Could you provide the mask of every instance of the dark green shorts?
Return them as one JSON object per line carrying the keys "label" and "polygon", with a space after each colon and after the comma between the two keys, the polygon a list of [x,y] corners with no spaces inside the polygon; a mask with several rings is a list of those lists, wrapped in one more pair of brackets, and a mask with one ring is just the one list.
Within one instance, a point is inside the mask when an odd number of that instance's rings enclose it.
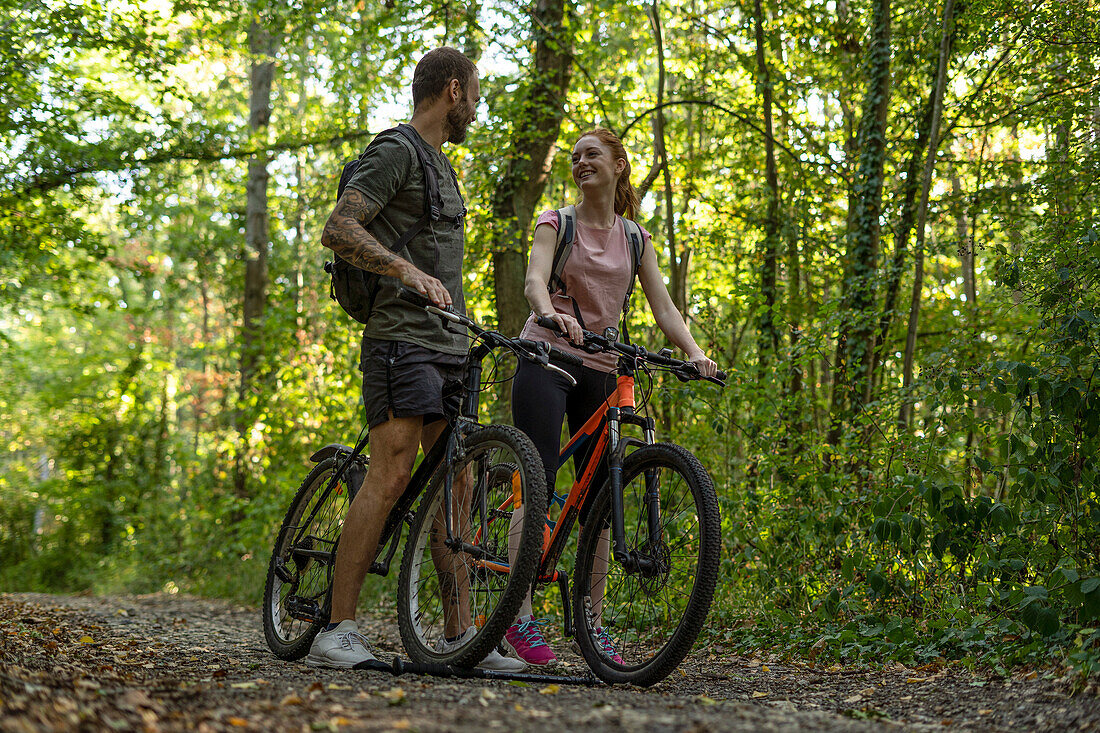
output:
{"label": "dark green shorts", "polygon": [[395,417],[408,417],[423,416],[425,425],[458,413],[460,393],[453,389],[448,390],[448,397],[443,399],[445,383],[460,383],[465,356],[440,353],[415,344],[401,341],[386,341],[364,338],[362,342],[360,368],[363,374],[362,391],[368,424],[372,428],[387,421],[391,413]]}

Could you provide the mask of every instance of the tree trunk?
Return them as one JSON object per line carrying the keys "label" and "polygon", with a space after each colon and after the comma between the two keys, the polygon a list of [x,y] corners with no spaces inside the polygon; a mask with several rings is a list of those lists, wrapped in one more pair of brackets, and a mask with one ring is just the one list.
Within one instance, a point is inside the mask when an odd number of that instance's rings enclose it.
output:
{"label": "tree trunk", "polygon": [[939,128],[942,112],[942,101],[945,87],[953,26],[953,10],[954,0],[945,0],[938,69],[933,93],[932,114],[930,122],[928,151],[922,178],[920,202],[917,213],[915,253],[914,280],[910,304],[910,309],[903,368],[903,388],[906,392],[898,417],[899,428],[906,429],[910,420],[910,405],[908,401],[908,390],[912,383],[913,362],[919,317],[923,279],[924,244],[929,196],[939,142]]}
{"label": "tree trunk", "polygon": [[774,133],[771,79],[765,59],[765,42],[763,28],[763,12],[761,0],[754,0],[756,53],[765,133],[765,180],[767,188],[767,198],[764,223],[764,236],[760,256],[762,265],[760,284],[765,306],[758,323],[758,338],[759,362],[761,373],[765,370],[769,361],[769,354],[776,355],[779,348],[779,335],[775,323],[777,295],[777,274],[780,233],[779,214],[780,197],[774,148]]}
{"label": "tree trunk", "polygon": [[[240,497],[246,497],[244,455],[247,451],[247,425],[242,413],[252,391],[263,345],[262,330],[267,284],[267,264],[269,244],[267,191],[269,175],[267,169],[268,155],[260,153],[249,160],[247,182],[245,272],[240,367],[240,404],[237,417],[238,447],[235,476],[235,490]],[[274,74],[274,40],[269,32],[254,19],[248,29],[249,50],[251,56],[249,125],[256,140],[263,140],[271,116],[271,91]]]}
{"label": "tree trunk", "polygon": [[891,15],[890,0],[876,0],[873,5],[870,40],[865,59],[867,78],[859,134],[859,168],[854,184],[854,210],[850,216],[850,227],[846,238],[845,291],[842,302],[842,324],[838,335],[836,381],[834,387],[832,423],[828,438],[830,444],[837,444],[849,413],[857,413],[861,410],[871,383],[869,369],[873,352],[874,326],[873,311],[880,233],[879,222],[884,164],[886,156],[886,123],[891,93]]}
{"label": "tree trunk", "polygon": [[963,197],[964,192],[957,172],[953,172],[951,182],[953,195],[959,203],[960,208],[956,216],[956,237],[958,241],[957,250],[960,260],[964,285],[964,293],[967,301],[966,310],[972,314],[976,308],[976,290],[974,254],[973,241],[971,237],[966,214],[962,208]]}
{"label": "tree trunk", "polygon": [[[896,310],[910,237],[912,233],[917,207],[917,196],[920,190],[920,173],[927,146],[935,101],[935,91],[939,70],[939,54],[937,54],[935,67],[931,70],[931,88],[925,108],[918,123],[917,133],[906,168],[906,177],[903,189],[904,193],[899,220],[895,233],[894,253],[886,273],[885,294],[876,337],[876,347],[872,370],[878,370],[885,359],[890,340],[890,332],[897,315]],[[948,38],[947,54],[949,59],[953,47],[954,35],[952,23],[952,31]],[[960,6],[953,6],[952,13],[957,12]]]}
{"label": "tree trunk", "polygon": [[492,248],[494,290],[499,330],[508,335],[518,334],[530,309],[523,292],[531,221],[535,206],[545,187],[553,152],[564,114],[564,105],[572,69],[572,40],[563,26],[565,0],[538,0],[532,14],[532,37],[535,43],[533,65],[521,97],[503,175],[491,197],[494,225]]}
{"label": "tree trunk", "polygon": [[651,9],[651,19],[657,51],[658,67],[658,106],[653,121],[656,164],[660,170],[664,186],[664,202],[666,237],[669,255],[670,295],[679,312],[686,317],[687,313],[687,273],[691,252],[686,247],[682,253],[677,246],[674,201],[674,193],[668,159],[664,111],[662,107],[666,82],[662,28],[660,21],[660,10],[658,2],[654,0]]}

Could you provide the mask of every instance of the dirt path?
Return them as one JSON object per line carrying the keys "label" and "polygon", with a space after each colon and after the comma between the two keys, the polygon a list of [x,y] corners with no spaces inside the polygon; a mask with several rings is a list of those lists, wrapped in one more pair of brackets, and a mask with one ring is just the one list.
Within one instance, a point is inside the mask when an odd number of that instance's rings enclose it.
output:
{"label": "dirt path", "polygon": [[[981,730],[1100,730],[1100,701],[1095,680],[1074,696],[1067,680],[985,678],[953,669],[895,669],[875,671],[785,666],[765,660],[726,656],[719,648],[697,649],[678,673],[650,689],[560,686],[393,676],[374,672],[316,671],[301,664],[278,662],[265,647],[257,609],[180,596],[107,597],[0,594],[0,731],[87,730],[415,730],[420,731],[581,729],[610,730],[941,730],[946,727]],[[386,658],[399,650],[393,621],[381,614],[360,621]],[[575,657],[570,672],[579,672]]]}

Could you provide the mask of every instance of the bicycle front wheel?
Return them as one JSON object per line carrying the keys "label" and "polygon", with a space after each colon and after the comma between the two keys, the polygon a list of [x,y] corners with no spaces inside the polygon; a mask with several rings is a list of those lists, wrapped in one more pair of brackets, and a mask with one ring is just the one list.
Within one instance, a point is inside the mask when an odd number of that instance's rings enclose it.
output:
{"label": "bicycle front wheel", "polygon": [[347,482],[347,472],[326,491],[329,483],[343,459],[331,457],[321,461],[309,473],[297,491],[278,534],[268,569],[263,602],[263,625],[266,642],[275,655],[284,660],[297,660],[307,655],[314,637],[329,620],[332,578],[335,566],[336,547],[347,511],[355,492]]}
{"label": "bicycle front wheel", "polygon": [[[655,444],[640,448],[625,459],[623,469],[623,508],[626,547],[638,560],[638,568],[628,571],[610,555],[611,498],[608,486],[594,500],[587,522],[581,531],[574,577],[574,614],[578,644],[588,665],[603,681],[649,686],[663,679],[684,659],[701,631],[711,604],[718,571],[720,551],[720,514],[712,482],[699,460],[683,448],[672,444]],[[650,533],[650,513],[654,514],[657,533]],[[657,497],[656,512],[647,496]]]}
{"label": "bicycle front wheel", "polygon": [[[463,440],[461,460],[438,472],[416,511],[403,554],[398,591],[398,622],[405,650],[415,662],[475,666],[496,646],[514,620],[524,596],[530,591],[539,559],[546,506],[545,478],[541,460],[527,435],[510,426],[489,426],[476,430]],[[447,540],[444,478],[451,476],[451,541]],[[518,504],[525,508],[523,521],[513,520],[512,508]],[[457,643],[445,643],[446,637],[460,637]]]}

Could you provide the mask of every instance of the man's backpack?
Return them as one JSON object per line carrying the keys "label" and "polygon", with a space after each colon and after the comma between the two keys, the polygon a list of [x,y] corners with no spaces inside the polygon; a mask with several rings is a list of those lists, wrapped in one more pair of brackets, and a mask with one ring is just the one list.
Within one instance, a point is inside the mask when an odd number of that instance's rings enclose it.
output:
{"label": "man's backpack", "polygon": [[[586,328],[575,299],[568,295],[562,275],[567,261],[571,253],[576,232],[576,213],[574,205],[569,205],[557,211],[559,219],[556,243],[548,289],[551,294],[561,294],[570,297],[573,303],[575,317],[582,328]],[[628,343],[630,338],[626,333],[626,317],[632,294],[644,247],[644,240],[641,226],[634,221],[620,216],[624,229],[632,260],[632,272],[623,306],[623,327],[622,332]]]}
{"label": "man's backpack", "polygon": [[[463,204],[462,212],[453,216],[443,215],[443,203],[439,188],[438,173],[431,161],[420,137],[410,125],[403,123],[376,136],[375,141],[390,133],[400,134],[412,144],[424,179],[424,214],[388,248],[398,253],[431,222],[456,224],[464,218],[466,209],[459,190],[459,199]],[[343,310],[360,323],[366,324],[370,316],[378,290],[380,274],[359,269],[336,254],[333,261],[326,262],[324,268],[331,275],[330,296],[339,303]],[[337,201],[358,169],[366,152],[344,165],[338,186]],[[449,170],[457,192],[459,188],[454,169],[448,165]],[[431,272],[432,277],[438,277],[437,272]]]}

